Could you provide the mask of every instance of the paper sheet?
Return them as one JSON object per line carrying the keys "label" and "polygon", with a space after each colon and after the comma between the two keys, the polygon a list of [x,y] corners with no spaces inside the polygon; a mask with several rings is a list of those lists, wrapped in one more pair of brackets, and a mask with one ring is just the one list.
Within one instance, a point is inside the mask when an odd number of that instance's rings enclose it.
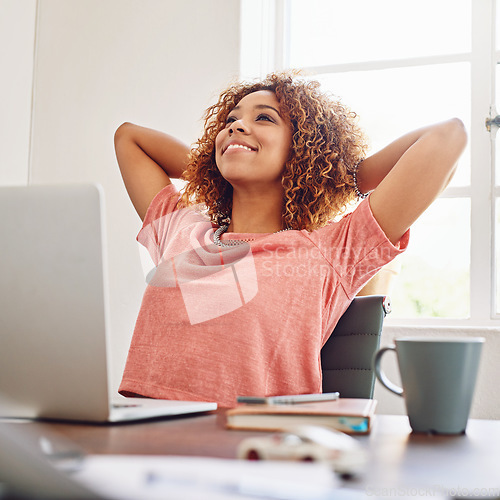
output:
{"label": "paper sheet", "polygon": [[72,476],[94,490],[110,499],[131,500],[167,499],[172,500],[224,500],[238,498],[260,498],[298,500],[325,500],[343,498],[350,499],[361,498],[361,492],[339,489],[339,481],[331,470],[327,466],[320,464],[263,461],[259,462],[211,458],[165,456],[167,457],[141,456],[94,455],[86,457],[81,470]]}

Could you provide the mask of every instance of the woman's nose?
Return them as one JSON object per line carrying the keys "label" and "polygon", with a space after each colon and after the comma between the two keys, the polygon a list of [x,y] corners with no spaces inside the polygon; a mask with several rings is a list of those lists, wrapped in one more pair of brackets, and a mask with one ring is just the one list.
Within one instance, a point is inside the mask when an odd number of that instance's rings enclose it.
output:
{"label": "woman's nose", "polygon": [[229,129],[229,133],[231,134],[236,131],[243,133],[247,133],[247,128],[242,119],[238,119],[240,120],[233,121],[230,125]]}

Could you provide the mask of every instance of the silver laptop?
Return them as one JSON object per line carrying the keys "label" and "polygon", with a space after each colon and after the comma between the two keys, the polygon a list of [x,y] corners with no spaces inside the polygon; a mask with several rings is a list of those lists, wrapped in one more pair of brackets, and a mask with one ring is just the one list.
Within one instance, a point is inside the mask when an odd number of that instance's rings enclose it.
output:
{"label": "silver laptop", "polygon": [[44,185],[0,187],[0,399],[0,417],[41,418],[104,422],[114,422],[185,414],[213,410],[218,406],[211,402],[170,401],[141,398],[110,398],[108,371],[107,279],[102,187],[86,185]]}

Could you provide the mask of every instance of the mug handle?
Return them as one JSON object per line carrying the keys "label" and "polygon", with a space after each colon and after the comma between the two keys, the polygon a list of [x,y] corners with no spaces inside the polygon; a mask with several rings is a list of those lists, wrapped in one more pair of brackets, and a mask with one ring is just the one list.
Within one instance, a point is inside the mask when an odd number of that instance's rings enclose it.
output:
{"label": "mug handle", "polygon": [[374,370],[377,378],[383,386],[392,392],[399,396],[403,396],[403,389],[389,380],[388,378],[382,370],[381,365],[381,359],[384,353],[390,350],[395,351],[396,349],[394,345],[390,346],[384,347],[377,351],[374,357]]}

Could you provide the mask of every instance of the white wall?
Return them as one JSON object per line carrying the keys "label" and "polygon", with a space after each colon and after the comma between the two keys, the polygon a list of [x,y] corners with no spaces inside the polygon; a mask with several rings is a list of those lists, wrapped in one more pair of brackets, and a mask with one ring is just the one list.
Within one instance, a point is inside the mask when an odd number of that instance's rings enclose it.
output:
{"label": "white wall", "polygon": [[[45,0],[34,1],[0,0],[0,28],[9,27],[0,41],[13,52],[8,58],[2,51],[1,59],[10,69],[10,79],[0,85],[14,90],[18,105],[9,114],[18,120],[7,142],[17,139],[12,155],[0,157],[0,183],[99,182],[105,188],[110,282],[112,343],[112,389],[118,386],[144,287],[144,279],[135,237],[141,223],[128,199],[118,171],[113,148],[113,131],[126,120],[171,132],[189,144],[196,140],[202,127],[201,116],[223,87],[239,74],[239,2],[232,0]],[[31,85],[35,12],[37,16],[33,104],[33,120],[30,124]],[[0,132],[13,127],[8,118],[0,115]],[[31,163],[27,165],[30,126],[32,124]]]}
{"label": "white wall", "polygon": [[0,0],[0,143],[0,183],[4,185],[26,183],[28,175],[29,151],[31,120],[32,88],[36,9],[36,0]]}

